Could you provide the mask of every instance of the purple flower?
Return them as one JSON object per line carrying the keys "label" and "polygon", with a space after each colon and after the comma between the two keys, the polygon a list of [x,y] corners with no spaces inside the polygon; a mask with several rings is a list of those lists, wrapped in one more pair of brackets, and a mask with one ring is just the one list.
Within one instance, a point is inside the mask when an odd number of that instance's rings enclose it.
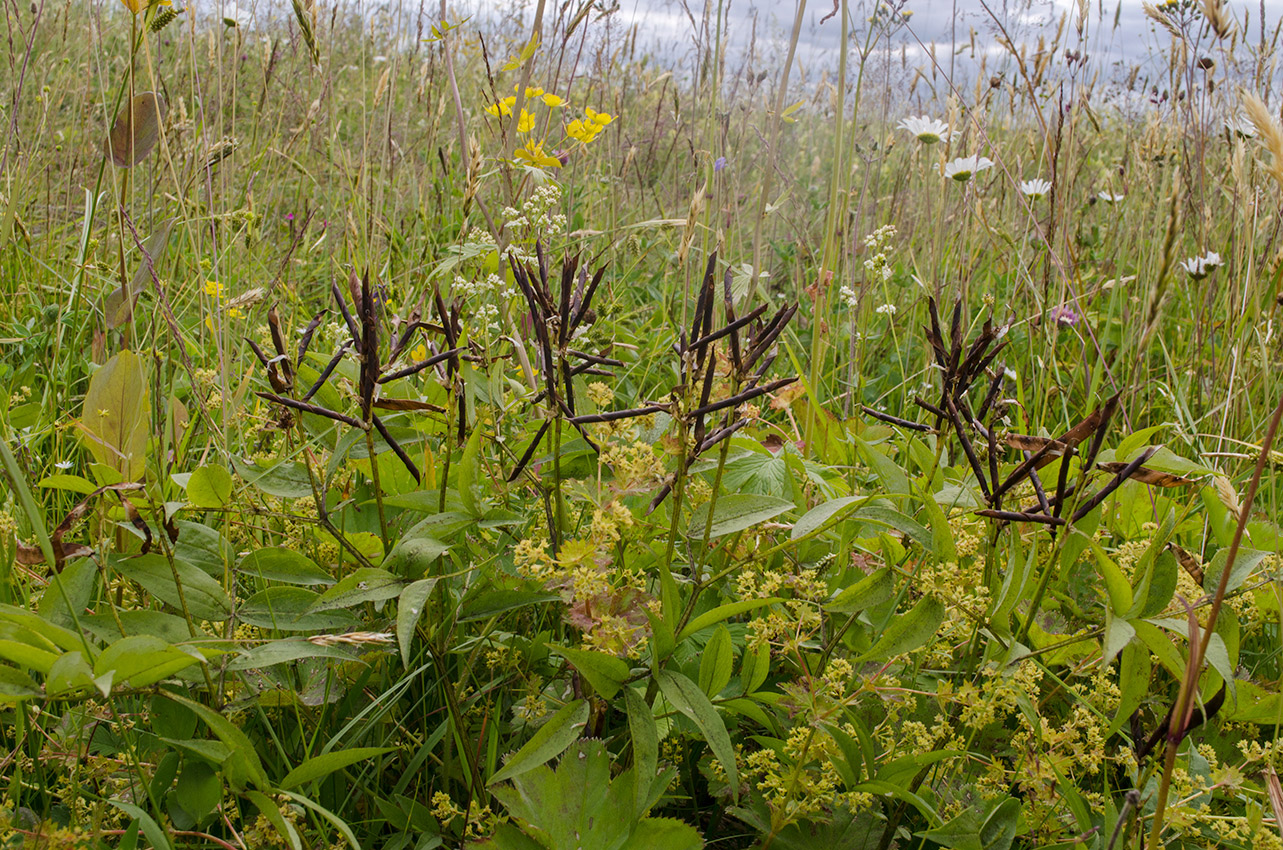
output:
{"label": "purple flower", "polygon": [[285,214],[285,220],[287,221],[291,221],[291,223],[294,219],[294,214],[290,213],[286,213],[288,214]]}
{"label": "purple flower", "polygon": [[1047,313],[1048,318],[1063,327],[1070,327],[1075,325],[1079,320],[1080,316],[1070,307],[1066,305],[1060,305],[1050,309]]}
{"label": "purple flower", "polygon": [[714,163],[714,171],[717,172],[724,170],[727,165],[727,158],[723,156],[717,158]]}

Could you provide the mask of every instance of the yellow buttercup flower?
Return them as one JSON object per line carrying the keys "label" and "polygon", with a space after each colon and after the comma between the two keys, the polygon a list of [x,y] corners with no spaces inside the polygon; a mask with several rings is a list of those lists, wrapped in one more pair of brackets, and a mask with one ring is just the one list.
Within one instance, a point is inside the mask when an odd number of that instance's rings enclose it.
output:
{"label": "yellow buttercup flower", "polygon": [[600,127],[592,122],[585,122],[577,119],[569,124],[566,129],[567,135],[583,144],[587,144],[594,140],[600,131]]}
{"label": "yellow buttercup flower", "polygon": [[541,168],[559,168],[562,164],[560,160],[544,151],[542,142],[530,141],[522,148],[516,150],[514,155],[517,159]]}
{"label": "yellow buttercup flower", "polygon": [[413,362],[417,363],[427,359],[428,355],[427,349],[424,344],[420,343],[418,346],[411,350],[410,357]]}
{"label": "yellow buttercup flower", "polygon": [[121,4],[134,15],[136,15],[150,7],[151,5],[168,6],[172,5],[171,0],[121,0]]}
{"label": "yellow buttercup flower", "polygon": [[614,121],[615,117],[603,112],[599,113],[589,108],[585,108],[585,112],[590,121],[600,127],[604,127]]}
{"label": "yellow buttercup flower", "polygon": [[[543,88],[531,87],[527,87],[525,90],[525,99],[531,99],[542,96],[544,92]],[[520,89],[519,84],[514,84],[514,91],[519,91]]]}
{"label": "yellow buttercup flower", "polygon": [[562,106],[565,102],[562,98],[554,94],[546,93],[541,96],[541,98],[547,107],[554,108]]}
{"label": "yellow buttercup flower", "polygon": [[511,96],[486,107],[486,111],[493,116],[510,116],[512,112],[512,108],[516,105],[516,96]]}
{"label": "yellow buttercup flower", "polygon": [[529,133],[534,127],[534,117],[524,109],[522,108],[518,122],[517,129],[518,133]]}

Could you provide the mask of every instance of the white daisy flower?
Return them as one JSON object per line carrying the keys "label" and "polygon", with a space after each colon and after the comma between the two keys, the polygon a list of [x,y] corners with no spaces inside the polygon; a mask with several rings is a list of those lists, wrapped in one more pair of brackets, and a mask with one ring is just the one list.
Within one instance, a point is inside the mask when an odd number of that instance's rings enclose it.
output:
{"label": "white daisy flower", "polygon": [[897,124],[898,129],[903,129],[914,135],[917,140],[923,144],[930,145],[937,143],[947,138],[949,134],[949,125],[937,119],[932,119],[924,115],[919,117],[911,117],[903,119]]}
{"label": "white daisy flower", "polygon": [[1040,199],[1048,195],[1052,187],[1051,183],[1044,179],[1036,178],[1034,179],[1021,182],[1020,187],[1020,191],[1025,195],[1035,200]]}
{"label": "white daisy flower", "polygon": [[1117,194],[1107,191],[1100,191],[1097,196],[1100,200],[1110,204],[1114,204],[1122,202],[1125,198],[1125,194]]}
{"label": "white daisy flower", "polygon": [[993,167],[994,163],[990,159],[977,155],[967,157],[958,158],[945,165],[942,172],[944,177],[960,183],[965,183],[978,173]]}
{"label": "white daisy flower", "polygon": [[1244,139],[1248,139],[1253,138],[1256,134],[1255,126],[1251,120],[1242,115],[1235,115],[1230,118],[1225,120],[1224,125],[1226,129],[1232,135]]}
{"label": "white daisy flower", "polygon": [[1200,280],[1204,278],[1217,268],[1223,265],[1223,260],[1217,252],[1209,251],[1206,255],[1199,257],[1192,257],[1180,263],[1193,280]]}

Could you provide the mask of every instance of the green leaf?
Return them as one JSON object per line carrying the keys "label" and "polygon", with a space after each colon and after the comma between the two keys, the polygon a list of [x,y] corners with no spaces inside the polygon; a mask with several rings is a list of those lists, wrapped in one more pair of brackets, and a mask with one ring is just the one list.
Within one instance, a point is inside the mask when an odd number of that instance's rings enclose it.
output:
{"label": "green leaf", "polygon": [[507,760],[502,768],[489,778],[488,786],[513,778],[542,765],[564,752],[579,736],[588,719],[589,707],[587,700],[576,700],[567,704],[544,723],[521,749]]}
{"label": "green leaf", "polygon": [[306,468],[301,463],[283,462],[264,468],[252,463],[248,463],[232,457],[232,466],[245,483],[266,494],[280,498],[302,498],[314,496],[314,492]]}
{"label": "green leaf", "polygon": [[38,647],[23,641],[7,639],[0,639],[0,659],[9,661],[21,667],[35,671],[46,676],[62,654]]}
{"label": "green leaf", "polygon": [[192,648],[175,646],[159,638],[145,635],[125,637],[113,643],[99,655],[94,665],[95,676],[101,677],[113,673],[112,683],[116,685],[128,684],[132,687],[144,687],[163,680],[188,667],[204,662],[204,656]]}
{"label": "green leaf", "polygon": [[742,692],[746,694],[753,693],[764,683],[770,672],[770,648],[767,643],[763,643],[755,650],[750,646],[746,646],[742,654],[740,675]]}
{"label": "green leaf", "polygon": [[870,498],[866,496],[850,496],[830,500],[822,503],[808,511],[794,524],[791,534],[791,539],[796,540],[813,533],[847,508],[866,503]]}
{"label": "green leaf", "polygon": [[[116,566],[123,575],[139,584],[153,596],[181,611],[184,597],[190,614],[197,619],[219,622],[228,619],[233,606],[221,584],[203,571],[182,560],[175,560],[173,569],[163,556],[156,554],[146,554],[119,561]],[[182,584],[181,595],[175,579],[175,571]]]}
{"label": "green leaf", "polygon": [[640,694],[632,688],[625,688],[624,693],[628,724],[633,750],[633,771],[638,780],[635,789],[636,795],[635,816],[639,816],[645,812],[639,807],[648,795],[645,791],[645,781],[657,775],[658,771],[658,752],[659,742],[657,726],[652,711]]}
{"label": "green leaf", "polygon": [[771,519],[793,508],[793,502],[773,496],[749,494],[733,494],[717,498],[716,503],[706,502],[693,511],[687,535],[693,538],[702,538],[708,523],[710,504],[713,508],[711,529],[709,533],[710,539],[745,530],[753,526]]}
{"label": "green leaf", "polygon": [[[228,762],[239,757],[238,766],[243,768],[247,780],[260,789],[267,790],[271,787],[254,744],[244,732],[221,714],[198,702],[171,692],[165,692],[164,697],[188,708],[197,715],[229,750]],[[228,771],[231,775],[237,771]],[[229,781],[234,777],[229,775]]]}
{"label": "green leaf", "polygon": [[0,704],[9,704],[41,696],[41,690],[35,681],[26,673],[11,667],[0,665]]}
{"label": "green leaf", "polygon": [[65,474],[56,474],[47,477],[38,482],[36,486],[44,488],[68,491],[84,495],[90,495],[98,489],[94,483],[80,476]]}
{"label": "green leaf", "polygon": [[411,643],[427,601],[437,583],[438,578],[430,578],[414,582],[404,589],[398,599],[396,629],[398,644],[403,664],[408,667],[410,663],[410,653]]}
{"label": "green leaf", "polygon": [[724,604],[691,619],[676,638],[678,644],[703,629],[717,624],[739,614],[784,601],[778,597],[743,600],[737,602]]}
{"label": "green leaf", "polygon": [[290,771],[279,783],[279,788],[283,790],[294,788],[316,780],[356,763],[387,753],[396,751],[395,747],[359,747],[328,752],[309,758]]}
{"label": "green leaf", "polygon": [[313,604],[311,610],[320,611],[352,607],[368,602],[382,601],[399,596],[407,583],[382,568],[364,567],[358,569],[326,591]]}
{"label": "green leaf", "polygon": [[629,677],[631,670],[627,662],[614,655],[596,651],[583,650],[550,644],[550,648],[557,653],[563,655],[592,686],[602,698],[610,700],[617,694],[623,682]]}
{"label": "green leaf", "polygon": [[724,723],[711,702],[698,685],[682,674],[665,669],[659,671],[656,678],[663,696],[679,711],[693,721],[698,728],[726,773],[733,798],[738,800],[739,779],[733,747]]}
{"label": "green leaf", "polygon": [[209,509],[221,509],[230,503],[233,490],[233,481],[231,475],[224,467],[217,465],[205,465],[194,470],[188,480],[186,491],[188,499],[195,507]]}
{"label": "green leaf", "polygon": [[1148,691],[1152,667],[1149,651],[1140,640],[1130,642],[1124,646],[1119,657],[1119,682],[1120,698],[1117,711],[1109,727],[1107,737],[1122,729],[1142,703]]}
{"label": "green leaf", "polygon": [[216,808],[222,797],[222,784],[217,773],[206,762],[195,760],[186,760],[175,788],[175,797],[184,810],[199,824]]}
{"label": "green leaf", "polygon": [[402,537],[384,561],[382,567],[395,575],[414,580],[422,578],[440,556],[449,550],[449,546],[429,536]]}
{"label": "green leaf", "polygon": [[1021,806],[1019,799],[1008,797],[992,809],[982,824],[979,835],[981,847],[985,850],[1009,850],[1014,840],[1018,828]]}
{"label": "green leaf", "polygon": [[895,594],[895,582],[889,568],[881,568],[840,592],[825,606],[825,610],[833,613],[854,614],[893,598]]}
{"label": "green leaf", "polygon": [[908,613],[895,618],[872,647],[858,659],[861,663],[874,660],[883,660],[909,652],[922,646],[932,639],[945,617],[945,606],[935,597],[924,597]]}
{"label": "green leaf", "polygon": [[856,516],[857,520],[872,522],[898,530],[907,537],[921,546],[926,552],[934,554],[934,537],[933,533],[910,517],[895,509],[879,505],[870,505],[861,509]]}
{"label": "green leaf", "polygon": [[147,423],[149,412],[148,393],[142,360],[130,350],[124,350],[117,353],[92,375],[85,395],[81,419],[76,423],[85,436],[86,446],[97,462],[117,471],[127,480],[136,480],[141,476],[145,466],[148,434]]}
{"label": "green leaf", "polygon": [[283,789],[281,793],[315,812],[323,818],[333,824],[351,847],[360,850],[360,845],[349,825],[344,820],[328,809],[297,793]]}
{"label": "green leaf", "polygon": [[1096,557],[1097,568],[1104,582],[1111,607],[1114,613],[1121,616],[1131,609],[1133,601],[1132,588],[1126,577],[1118,566],[1098,543],[1092,540],[1091,547]]}
{"label": "green leaf", "polygon": [[720,625],[702,652],[699,673],[699,687],[710,698],[715,697],[729,683],[733,669],[733,648],[730,634],[725,625]]}
{"label": "green leaf", "polygon": [[249,791],[244,795],[276,829],[279,835],[289,843],[291,850],[302,850],[302,843],[296,829],[290,821],[286,821],[281,814],[278,804],[261,792]]}
{"label": "green leaf", "polygon": [[1136,635],[1135,629],[1130,622],[1107,611],[1107,620],[1102,663],[1108,666],[1113,660]]}
{"label": "green leaf", "polygon": [[296,551],[281,547],[270,547],[254,551],[241,560],[239,567],[241,573],[267,580],[297,585],[312,586],[329,584],[333,583],[333,577],[309,558]]}
{"label": "green leaf", "polygon": [[141,830],[156,850],[172,850],[172,846],[164,829],[149,815],[140,807],[120,800],[108,798],[107,802],[134,818],[139,823]]}
{"label": "green leaf", "polygon": [[289,586],[275,586],[263,590],[247,599],[237,612],[237,620],[257,627],[285,631],[305,631],[314,632],[329,629],[350,627],[356,624],[356,618],[347,610],[323,610],[313,611],[312,607],[319,598],[319,594],[306,588]]}
{"label": "green leaf", "polygon": [[458,479],[458,487],[460,498],[468,514],[474,517],[479,517],[481,513],[478,506],[477,495],[474,489],[479,476],[480,468],[480,449],[483,430],[481,427],[474,427],[463,452],[459,468]]}
{"label": "green leaf", "polygon": [[[1227,593],[1234,591],[1250,576],[1271,553],[1258,550],[1239,548],[1226,588]],[[1210,593],[1215,593],[1228,558],[1228,548],[1218,550],[1204,570],[1203,588]]]}
{"label": "green leaf", "polygon": [[228,670],[259,670],[278,664],[286,663],[308,658],[326,658],[343,661],[354,661],[357,657],[352,648],[341,646],[322,646],[300,637],[269,641],[247,650],[227,665]]}

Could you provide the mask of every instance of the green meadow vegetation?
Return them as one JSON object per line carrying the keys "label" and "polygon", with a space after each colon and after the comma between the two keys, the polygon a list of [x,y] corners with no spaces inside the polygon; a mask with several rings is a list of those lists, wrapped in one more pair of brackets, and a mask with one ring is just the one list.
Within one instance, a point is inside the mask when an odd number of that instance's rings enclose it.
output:
{"label": "green meadow vegetation", "polygon": [[807,4],[784,39],[732,47],[727,4],[694,11],[689,41],[661,56],[606,3],[572,0],[473,17],[445,6],[366,11],[310,0],[251,17],[153,3],[6,3],[0,196],[0,845],[20,848],[497,849],[1283,848],[1283,566],[1279,559],[1283,161],[1276,24],[1214,0],[1146,5],[1146,25],[1163,47],[1134,68],[1090,56],[1097,39],[1129,39],[1116,12],[1082,2],[1037,40],[972,35],[972,73],[952,79],[919,46],[908,7],[837,2],[823,29],[839,34],[831,61],[799,49]]}

